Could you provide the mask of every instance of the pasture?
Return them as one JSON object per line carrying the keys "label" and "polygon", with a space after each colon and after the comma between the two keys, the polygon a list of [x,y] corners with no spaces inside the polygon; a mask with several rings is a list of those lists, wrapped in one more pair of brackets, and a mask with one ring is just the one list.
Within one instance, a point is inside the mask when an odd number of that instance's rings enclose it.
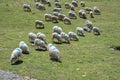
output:
{"label": "pasture", "polygon": [[[39,80],[120,80],[120,52],[119,50],[115,50],[110,47],[119,47],[120,45],[120,4],[119,6],[120,1],[118,0],[84,0],[86,4],[86,6],[92,7],[97,6],[101,9],[101,15],[93,15],[96,17],[91,19],[87,14],[87,19],[83,19],[79,18],[77,13],[77,19],[72,19],[72,23],[71,25],[67,25],[62,22],[63,21],[59,21],[59,23],[54,23],[45,21],[44,16],[45,13],[52,13],[52,9],[55,7],[54,4],[54,0],[51,0],[51,5],[53,6],[49,7],[46,5],[46,10],[39,10],[35,8],[35,4],[34,0],[0,0],[0,69],[7,71],[10,71],[23,76],[29,76],[33,78],[35,78]],[[71,41],[71,44],[61,43],[63,44],[58,44],[54,43],[55,46],[60,50],[61,54],[61,59],[62,63],[55,62],[51,61],[47,51],[36,51],[29,41],[28,36],[28,32],[32,32],[36,33],[41,32],[45,34],[47,38],[47,43],[51,43],[52,26],[57,25],[61,27],[62,27],[63,31],[67,33],[67,32],[71,31],[76,32],[76,27],[81,26],[79,27],[84,27],[85,25],[85,21],[88,20],[92,21],[95,26],[100,28],[101,32],[101,35],[99,36],[94,35],[93,32],[87,33],[89,32],[85,32],[86,36],[84,37],[79,36],[79,41]],[[30,49],[30,53],[29,55],[23,54],[22,58],[19,59],[23,61],[23,62],[17,65],[11,65],[10,62],[10,56],[14,48],[18,47],[20,41],[25,41],[28,45]],[[36,30],[34,22],[38,19],[43,21],[45,25],[45,29],[37,29]],[[24,12],[22,6],[24,2],[31,4],[32,12]],[[69,10],[65,9],[64,6],[65,1],[70,2],[73,0],[60,0],[60,1],[62,5],[62,13],[67,14]],[[75,8],[76,14],[80,9],[84,8],[79,6]]]}

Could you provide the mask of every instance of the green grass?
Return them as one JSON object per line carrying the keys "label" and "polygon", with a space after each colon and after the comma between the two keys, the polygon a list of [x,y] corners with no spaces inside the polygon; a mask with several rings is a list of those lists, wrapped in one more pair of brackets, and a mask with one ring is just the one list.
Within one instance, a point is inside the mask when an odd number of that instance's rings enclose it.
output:
{"label": "green grass", "polygon": [[[52,2],[52,7],[47,7],[47,11],[40,11],[35,8],[33,0],[0,0],[0,69],[7,70],[14,72],[23,76],[30,76],[39,80],[120,80],[120,76],[119,78],[120,72],[120,60],[119,55],[120,57],[120,51],[115,50],[111,50],[108,46],[120,46],[120,16],[119,18],[120,12],[120,4],[119,6],[120,1],[118,0],[105,0],[107,1],[101,0],[85,0],[86,4],[90,7],[97,6],[101,9],[102,13],[101,15],[95,15],[95,19],[90,19],[88,15],[88,19],[92,21],[94,25],[100,28],[102,32],[101,31],[102,36],[94,36],[92,32],[90,33],[86,33],[86,37],[80,37],[79,35],[79,41],[71,41],[71,44],[55,44],[53,45],[57,46],[61,53],[61,57],[62,63],[53,62],[49,60],[49,56],[47,51],[35,51],[33,47],[31,45],[28,40],[28,33],[31,32],[42,32],[46,34],[48,43],[51,43],[51,39],[52,27],[55,25],[61,26],[65,32],[72,31],[76,32],[76,27],[81,26],[79,27],[83,27],[85,24],[86,19],[81,19],[79,18],[75,20],[72,20],[72,25],[66,25],[62,22],[57,23],[55,24],[51,22],[46,22],[43,17],[44,13],[51,13],[52,9],[53,7],[54,9],[53,1],[51,0]],[[30,54],[28,55],[23,54],[23,57],[20,59],[24,62],[18,65],[10,65],[10,61],[9,61],[12,50],[17,47],[20,41],[24,41],[29,45],[30,49]],[[34,25],[34,21],[37,19],[44,21],[45,25],[45,29],[36,29]],[[32,6],[32,12],[24,12],[22,8],[22,3],[24,3],[25,2],[29,2]],[[67,10],[62,8],[62,12],[67,15]],[[65,1],[61,0],[61,2],[64,8],[64,5]],[[80,6],[77,8],[75,8],[77,12],[78,10],[82,8]],[[67,0],[65,0],[69,2],[71,1]]]}

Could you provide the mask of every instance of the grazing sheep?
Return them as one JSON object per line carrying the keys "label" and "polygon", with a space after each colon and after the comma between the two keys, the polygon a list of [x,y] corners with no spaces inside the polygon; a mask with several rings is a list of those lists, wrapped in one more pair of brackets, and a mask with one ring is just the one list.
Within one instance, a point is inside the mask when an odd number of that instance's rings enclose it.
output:
{"label": "grazing sheep", "polygon": [[29,12],[31,12],[31,8],[30,5],[25,3],[24,5],[23,3],[23,10]]}
{"label": "grazing sheep", "polygon": [[75,11],[74,6],[75,5],[70,4],[70,10],[71,10]]}
{"label": "grazing sheep", "polygon": [[85,10],[88,11],[92,11],[92,8],[89,7],[85,7]]}
{"label": "grazing sheep", "polygon": [[93,10],[94,14],[99,15],[101,14],[101,12],[99,8],[95,6],[94,5]]}
{"label": "grazing sheep", "polygon": [[51,21],[51,19],[52,15],[50,14],[46,14],[48,13],[44,14],[44,17],[46,21]]}
{"label": "grazing sheep", "polygon": [[53,12],[53,15],[58,17],[59,12]]}
{"label": "grazing sheep", "polygon": [[59,41],[57,42],[61,44],[62,43],[62,39],[61,35],[55,32],[53,33],[52,34],[52,41],[53,43],[55,38],[56,39]]}
{"label": "grazing sheep", "polygon": [[74,7],[78,7],[78,5],[76,1],[72,1],[72,3],[71,3]]}
{"label": "grazing sheep", "polygon": [[34,48],[37,50],[47,50],[47,47],[44,41],[40,39],[35,39],[34,42]]}
{"label": "grazing sheep", "polygon": [[59,2],[55,2],[55,7],[57,8],[61,8],[61,3]]}
{"label": "grazing sheep", "polygon": [[58,15],[58,19],[63,21],[63,20],[65,16],[65,14],[59,13]]}
{"label": "grazing sheep", "polygon": [[46,40],[46,35],[40,32],[37,33],[37,38],[42,40],[46,43],[47,43]]}
{"label": "grazing sheep", "polygon": [[19,44],[19,46],[22,50],[23,53],[29,54],[29,48],[27,44],[23,41],[22,40]]}
{"label": "grazing sheep", "polygon": [[57,47],[56,47],[52,44],[48,44],[48,49],[49,55],[51,59],[51,60],[55,60],[59,62],[61,62],[60,57],[60,52]]}
{"label": "grazing sheep", "polygon": [[35,27],[38,28],[44,28],[44,24],[43,21],[37,20],[35,20]]}
{"label": "grazing sheep", "polygon": [[37,35],[35,33],[31,32],[28,34],[29,40],[30,42],[34,42],[34,41],[37,37]]}
{"label": "grazing sheep", "polygon": [[66,2],[65,3],[65,7],[66,9],[70,9],[71,8],[70,3]]}
{"label": "grazing sheep", "polygon": [[93,10],[92,12],[91,10],[89,14],[91,18],[94,18],[93,14]]}
{"label": "grazing sheep", "polygon": [[97,27],[93,27],[93,31],[95,35],[100,35],[100,29]]}
{"label": "grazing sheep", "polygon": [[87,32],[91,32],[91,29],[85,26],[84,28],[83,26],[83,30]]}
{"label": "grazing sheep", "polygon": [[72,19],[77,19],[76,13],[72,10],[71,9],[68,13],[69,18]]}
{"label": "grazing sheep", "polygon": [[74,39],[72,40],[77,40],[78,42],[79,39],[77,34],[73,32],[69,31],[71,32],[68,32],[68,34],[71,40]]}
{"label": "grazing sheep", "polygon": [[86,19],[87,18],[85,10],[79,10],[79,12],[78,13],[80,18]]}
{"label": "grazing sheep", "polygon": [[65,18],[63,20],[65,24],[71,24],[71,19],[67,17],[63,17]]}
{"label": "grazing sheep", "polygon": [[17,61],[20,59],[18,58],[22,56],[22,50],[19,48],[15,48],[12,53],[11,56],[10,60],[11,64],[13,64]]}
{"label": "grazing sheep", "polygon": [[59,12],[63,9],[59,8],[54,8],[53,11],[55,12]]}
{"label": "grazing sheep", "polygon": [[64,40],[65,39],[66,42],[70,44],[70,40],[69,35],[64,32],[61,32],[61,36]]}
{"label": "grazing sheep", "polygon": [[81,1],[80,4],[82,7],[85,7],[85,2],[83,1]]}
{"label": "grazing sheep", "polygon": [[77,27],[76,30],[78,35],[83,36],[85,36],[85,33],[83,28],[79,27]]}
{"label": "grazing sheep", "polygon": [[58,26],[54,26],[52,29],[54,33],[55,32],[59,34],[61,34],[62,30],[62,28]]}
{"label": "grazing sheep", "polygon": [[58,22],[58,17],[56,16],[52,16],[51,19],[53,23],[58,23],[59,21]]}
{"label": "grazing sheep", "polygon": [[93,28],[93,23],[91,21],[87,20],[86,21],[86,27],[88,27],[91,31]]}
{"label": "grazing sheep", "polygon": [[45,5],[39,2],[36,2],[36,8],[40,10],[46,10]]}
{"label": "grazing sheep", "polygon": [[51,3],[50,0],[47,0],[46,3],[47,3],[49,7],[51,7]]}

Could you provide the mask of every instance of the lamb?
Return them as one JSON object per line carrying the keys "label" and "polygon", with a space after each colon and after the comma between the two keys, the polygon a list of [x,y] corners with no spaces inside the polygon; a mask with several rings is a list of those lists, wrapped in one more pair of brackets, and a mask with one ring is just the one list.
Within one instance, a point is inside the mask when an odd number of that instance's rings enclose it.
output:
{"label": "lamb", "polygon": [[37,37],[37,35],[35,33],[31,32],[28,34],[29,40],[32,44]]}
{"label": "lamb", "polygon": [[52,16],[51,19],[53,23],[58,23],[59,21],[58,22],[58,17],[56,16]]}
{"label": "lamb", "polygon": [[15,62],[19,60],[19,57],[23,56],[22,55],[22,50],[19,48],[15,48],[12,53],[10,59],[11,65],[15,63]]}
{"label": "lamb", "polygon": [[58,26],[54,26],[52,29],[54,33],[55,32],[59,34],[61,34],[62,30],[62,28]]}
{"label": "lamb", "polygon": [[100,35],[101,33],[100,34],[100,29],[97,27],[93,27],[93,31],[95,35]]}
{"label": "lamb", "polygon": [[65,38],[65,41],[69,44],[70,44],[70,40],[69,35],[64,32],[61,32],[61,36],[64,40]]}
{"label": "lamb", "polygon": [[35,20],[35,27],[38,28],[44,28],[44,24],[43,21],[37,20]]}
{"label": "lamb", "polygon": [[59,2],[55,2],[56,9],[57,8],[61,8],[61,3]]}
{"label": "lamb", "polygon": [[23,10],[29,12],[31,12],[31,8],[30,5],[25,3],[24,5],[23,3]]}
{"label": "lamb", "polygon": [[51,19],[52,15],[50,14],[46,14],[48,13],[44,14],[44,17],[46,21],[51,21]]}
{"label": "lamb", "polygon": [[89,11],[91,12],[89,13],[91,18],[94,18],[93,13],[93,11]]}
{"label": "lamb", "polygon": [[44,41],[40,39],[36,38],[34,41],[34,48],[37,50],[47,50],[47,47]]}
{"label": "lamb", "polygon": [[59,12],[63,9],[59,8],[54,8],[53,11],[55,12]]}
{"label": "lamb", "polygon": [[40,10],[46,10],[45,5],[39,2],[36,2],[36,8]]}
{"label": "lamb", "polygon": [[69,32],[68,33],[68,34],[71,40],[73,39],[74,40],[78,41],[79,39],[77,34],[71,31]]}
{"label": "lamb", "polygon": [[53,33],[52,34],[52,41],[53,43],[55,38],[56,39],[59,41],[57,42],[61,44],[62,43],[62,39],[61,35],[55,32]]}
{"label": "lamb", "polygon": [[55,60],[56,61],[61,62],[60,57],[60,52],[57,47],[56,48],[53,44],[49,43],[51,44],[48,44],[48,49],[49,55],[51,59],[51,60]]}
{"label": "lamb", "polygon": [[83,28],[79,27],[77,27],[76,30],[78,35],[83,36],[85,36],[85,33]]}
{"label": "lamb", "polygon": [[19,46],[22,50],[23,53],[29,54],[29,47],[28,46],[24,41],[20,41]]}
{"label": "lamb", "polygon": [[71,9],[68,13],[69,18],[72,19],[77,19],[76,13],[72,10]]}
{"label": "lamb", "polygon": [[71,4],[75,7],[78,7],[77,1],[73,0]]}
{"label": "lamb", "polygon": [[65,16],[65,14],[63,14],[59,13],[58,15],[58,19],[63,21],[63,20]]}
{"label": "lamb", "polygon": [[40,32],[37,33],[37,38],[42,40],[46,43],[47,43],[46,40],[46,35]]}
{"label": "lamb", "polygon": [[91,21],[87,20],[86,21],[86,27],[88,27],[91,31],[93,28],[93,23]]}
{"label": "lamb", "polygon": [[100,9],[98,7],[94,6],[93,9],[94,14],[96,15],[100,15],[101,13]]}
{"label": "lamb", "polygon": [[64,17],[63,22],[64,20],[64,24],[71,24],[71,19],[67,17]]}
{"label": "lamb", "polygon": [[85,2],[83,1],[81,1],[80,4],[82,7],[85,7]]}

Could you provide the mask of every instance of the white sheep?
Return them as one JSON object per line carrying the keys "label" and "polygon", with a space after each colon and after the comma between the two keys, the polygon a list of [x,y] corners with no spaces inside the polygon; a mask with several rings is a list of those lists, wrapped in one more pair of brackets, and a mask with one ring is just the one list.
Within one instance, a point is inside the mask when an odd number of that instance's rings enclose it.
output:
{"label": "white sheep", "polygon": [[24,5],[23,3],[23,10],[26,11],[31,12],[31,8],[30,5],[25,3]]}
{"label": "white sheep", "polygon": [[63,21],[65,25],[66,24],[71,24],[71,19],[67,17],[64,17]]}
{"label": "white sheep", "polygon": [[85,33],[83,28],[79,27],[77,27],[76,30],[78,35],[83,36],[85,36]]}
{"label": "white sheep", "polygon": [[61,34],[62,30],[62,28],[58,26],[54,26],[52,29],[54,33],[55,32],[59,34]]}
{"label": "white sheep", "polygon": [[88,11],[92,11],[92,8],[89,7],[85,7],[85,10]]}
{"label": "white sheep", "polygon": [[38,38],[34,40],[34,48],[37,50],[47,50],[47,47],[44,41],[40,39],[38,39]]}
{"label": "white sheep", "polygon": [[55,12],[59,12],[63,9],[59,8],[54,8],[53,11]]}
{"label": "white sheep", "polygon": [[61,35],[55,32],[53,33],[52,34],[52,41],[53,43],[55,38],[56,39],[59,41],[57,42],[61,44],[62,43],[62,39]]}
{"label": "white sheep", "polygon": [[13,64],[20,59],[18,58],[22,56],[22,50],[19,48],[15,48],[12,53],[10,59],[11,64]]}
{"label": "white sheep", "polygon": [[75,5],[70,4],[70,10],[71,10],[75,11],[74,6]]}
{"label": "white sheep", "polygon": [[28,35],[29,41],[33,43],[34,41],[37,37],[37,35],[35,33],[32,32],[28,33]]}
{"label": "white sheep", "polygon": [[77,19],[76,13],[72,10],[71,9],[68,13],[69,18],[72,19]]}
{"label": "white sheep", "polygon": [[98,7],[94,6],[93,9],[94,14],[100,15],[101,13],[101,11]]}
{"label": "white sheep", "polygon": [[70,40],[69,35],[64,32],[61,32],[61,36],[64,40],[65,38],[65,41],[69,44],[70,44]]}
{"label": "white sheep", "polygon": [[90,11],[89,14],[91,18],[94,18],[93,13],[93,11]]}
{"label": "white sheep", "polygon": [[53,12],[53,15],[58,17],[59,12]]}
{"label": "white sheep", "polygon": [[73,0],[71,4],[75,6],[73,7],[78,7],[78,5],[77,1]]}
{"label": "white sheep", "polygon": [[85,2],[83,1],[81,1],[80,4],[82,7],[85,7]]}
{"label": "white sheep", "polygon": [[45,5],[39,2],[36,2],[36,8],[40,10],[46,10]]}
{"label": "white sheep", "polygon": [[86,27],[88,27],[91,31],[93,28],[93,23],[91,21],[87,20],[86,21]]}
{"label": "white sheep", "polygon": [[58,22],[58,17],[53,15],[52,17],[51,15],[51,19],[53,23],[58,23],[59,21]]}
{"label": "white sheep", "polygon": [[83,30],[89,32],[91,32],[91,29],[85,26],[84,28],[83,26]]}
{"label": "white sheep", "polygon": [[61,3],[60,2],[56,2],[54,3],[57,8],[61,8]]}
{"label": "white sheep", "polygon": [[37,38],[42,40],[46,43],[47,43],[46,40],[46,35],[41,32],[38,32],[37,34]]}
{"label": "white sheep", "polygon": [[50,14],[46,14],[48,13],[44,14],[44,17],[46,21],[51,21],[51,19],[52,15]]}
{"label": "white sheep", "polygon": [[35,27],[38,28],[44,28],[44,24],[43,21],[37,20],[35,20]]}
{"label": "white sheep", "polygon": [[69,32],[68,33],[68,34],[71,40],[74,39],[72,40],[77,40],[78,42],[79,39],[77,34],[71,31]]}
{"label": "white sheep", "polygon": [[101,33],[100,34],[100,29],[97,27],[93,27],[93,31],[95,35],[100,35]]}
{"label": "white sheep", "polygon": [[59,13],[58,15],[58,19],[63,21],[63,20],[65,16],[65,14]]}
{"label": "white sheep", "polygon": [[71,7],[70,3],[66,2],[65,3],[65,7],[66,9],[70,9]]}
{"label": "white sheep", "polygon": [[85,19],[87,18],[86,13],[86,11],[81,9],[80,11],[79,9],[78,15],[79,13],[79,17]]}
{"label": "white sheep", "polygon": [[22,50],[23,53],[29,54],[29,47],[28,46],[24,41],[20,41],[19,46]]}
{"label": "white sheep", "polygon": [[57,47],[56,48],[53,44],[49,43],[51,44],[48,44],[48,52],[51,59],[51,60],[55,60],[59,62],[61,62],[60,57],[60,52]]}

